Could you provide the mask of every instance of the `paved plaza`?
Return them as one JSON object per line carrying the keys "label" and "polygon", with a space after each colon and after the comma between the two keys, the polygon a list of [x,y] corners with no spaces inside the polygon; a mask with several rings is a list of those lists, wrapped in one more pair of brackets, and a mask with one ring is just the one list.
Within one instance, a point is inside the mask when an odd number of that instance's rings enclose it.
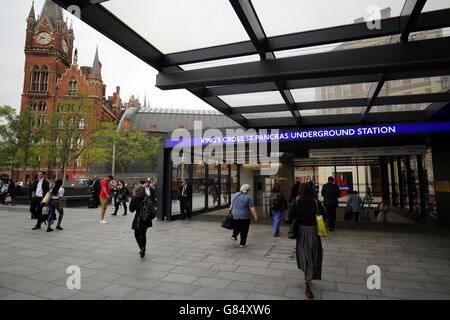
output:
{"label": "paved plaza", "polygon": [[[99,209],[66,208],[63,223],[64,230],[47,233],[45,226],[40,230],[32,231],[33,221],[26,206],[0,207],[0,299],[211,299],[256,300],[285,299],[306,300],[302,288],[303,273],[297,269],[294,253],[295,241],[287,238],[288,225],[282,225],[281,236],[275,239],[271,234],[271,225],[251,224],[247,248],[233,247],[230,239],[231,233],[220,227],[218,222],[195,216],[191,220],[164,222],[156,221],[148,233],[147,256],[141,260],[131,227],[133,215],[112,217],[108,209],[106,226],[99,224]],[[407,224],[371,225],[337,223],[337,230],[324,239],[323,281],[313,281],[312,289],[316,299],[450,299],[450,236],[447,230],[436,231],[433,227]],[[66,268],[72,265],[81,266],[81,289],[69,290],[66,286],[67,277]],[[378,265],[381,269],[381,290],[367,290],[368,265]]]}

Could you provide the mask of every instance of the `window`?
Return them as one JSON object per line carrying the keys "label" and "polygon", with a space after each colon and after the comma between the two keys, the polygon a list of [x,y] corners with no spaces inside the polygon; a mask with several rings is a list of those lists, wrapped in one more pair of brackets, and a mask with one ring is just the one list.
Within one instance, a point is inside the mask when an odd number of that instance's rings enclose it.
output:
{"label": "window", "polygon": [[39,116],[38,119],[38,124],[36,124],[40,127],[43,127],[45,123],[45,116]]}
{"label": "window", "polygon": [[39,105],[39,111],[46,111],[46,102],[40,102]]}
{"label": "window", "polygon": [[58,127],[61,128],[65,127],[64,126],[64,120],[62,119],[60,119],[58,123]]}
{"label": "window", "polygon": [[38,110],[38,106],[37,102],[33,101],[31,105],[33,111],[37,111]]}
{"label": "window", "polygon": [[327,87],[326,92],[327,90],[327,98],[330,99],[334,99],[334,87]]}
{"label": "window", "polygon": [[78,129],[80,130],[84,130],[85,125],[84,120],[82,117],[79,121],[78,125]]}
{"label": "window", "polygon": [[33,69],[31,76],[31,86],[30,90],[35,91],[39,91],[40,83],[40,76],[41,78],[40,70],[38,66],[35,66]]}
{"label": "window", "polygon": [[57,112],[63,112],[63,106],[62,105],[58,105]]}
{"label": "window", "polygon": [[392,87],[401,87],[402,85],[402,81],[400,80],[393,80],[392,83]]}
{"label": "window", "polygon": [[48,69],[45,65],[42,69],[41,74],[41,86],[40,91],[47,92],[48,90],[48,84],[49,74]]}
{"label": "window", "polygon": [[76,96],[77,94],[78,85],[77,81],[73,79],[69,81],[69,95],[72,96]]}
{"label": "window", "polygon": [[77,140],[77,144],[78,148],[79,149],[83,148],[84,144],[84,140],[82,138],[78,138]]}
{"label": "window", "polygon": [[73,149],[73,139],[71,136],[70,141],[70,149]]}
{"label": "window", "polygon": [[343,90],[343,96],[347,97],[350,96],[351,96],[351,86],[349,85],[344,85],[342,86]]}
{"label": "window", "polygon": [[81,167],[82,165],[82,160],[80,156],[78,156],[76,160],[76,165],[77,167]]}

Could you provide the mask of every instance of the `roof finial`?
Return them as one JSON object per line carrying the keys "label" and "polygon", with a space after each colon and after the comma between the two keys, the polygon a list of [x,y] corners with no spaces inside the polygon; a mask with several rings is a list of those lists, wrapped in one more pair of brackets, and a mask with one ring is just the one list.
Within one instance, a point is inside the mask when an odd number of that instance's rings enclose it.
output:
{"label": "roof finial", "polygon": [[74,65],[77,65],[78,56],[77,53],[77,48],[76,48],[74,53],[73,62]]}
{"label": "roof finial", "polygon": [[29,14],[28,18],[36,19],[35,18],[34,4],[34,0],[32,2],[32,4]]}

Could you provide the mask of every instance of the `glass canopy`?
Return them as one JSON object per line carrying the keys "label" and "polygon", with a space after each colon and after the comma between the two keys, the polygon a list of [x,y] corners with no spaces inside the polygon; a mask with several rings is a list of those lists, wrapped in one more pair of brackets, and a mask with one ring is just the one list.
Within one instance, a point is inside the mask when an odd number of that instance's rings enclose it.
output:
{"label": "glass canopy", "polygon": [[[450,60],[447,50],[450,46],[450,2],[446,0],[417,1],[411,0],[323,0],[319,1],[289,0],[278,1],[268,0],[199,0],[193,1],[173,0],[159,1],[137,0],[131,1],[111,0],[85,5],[91,8],[83,11],[82,20],[95,28],[159,71],[155,85],[162,90],[186,89],[240,125],[256,124],[262,128],[266,126],[303,126],[302,119],[307,118],[306,124],[311,127],[318,117],[317,125],[349,124],[370,122],[425,121],[438,117],[439,111],[449,106]],[[72,4],[70,0],[53,0],[66,7]]]}

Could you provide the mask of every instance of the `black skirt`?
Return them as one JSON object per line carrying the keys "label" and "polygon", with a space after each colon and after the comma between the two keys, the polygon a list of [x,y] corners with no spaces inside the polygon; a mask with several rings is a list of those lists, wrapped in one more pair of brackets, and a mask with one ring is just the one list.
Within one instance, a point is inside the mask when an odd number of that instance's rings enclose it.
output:
{"label": "black skirt", "polygon": [[307,226],[299,225],[299,236],[296,241],[296,250],[297,264],[298,268],[304,272],[305,276],[305,280],[321,280],[322,265],[323,253],[321,241],[320,237],[318,234],[317,226]]}

